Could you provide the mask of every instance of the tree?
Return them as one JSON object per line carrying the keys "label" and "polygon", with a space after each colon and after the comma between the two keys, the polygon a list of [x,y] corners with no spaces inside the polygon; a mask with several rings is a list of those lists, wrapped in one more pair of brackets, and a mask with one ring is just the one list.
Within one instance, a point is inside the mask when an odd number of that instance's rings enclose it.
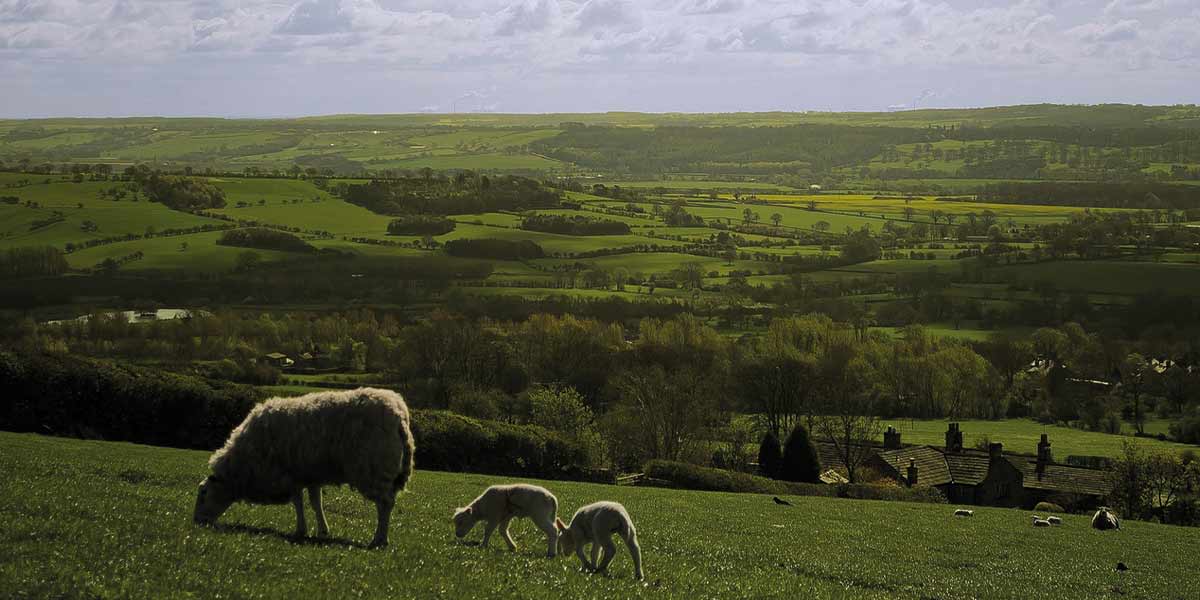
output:
{"label": "tree", "polygon": [[1130,353],[1120,365],[1121,387],[1127,396],[1132,407],[1134,421],[1136,429],[1139,434],[1144,434],[1144,426],[1146,417],[1142,400],[1148,368],[1148,363],[1142,355],[1135,353]]}
{"label": "tree", "polygon": [[744,209],[742,214],[743,216],[743,222],[746,224],[750,224],[753,220],[754,212],[749,208]]}
{"label": "tree", "polygon": [[779,439],[774,433],[768,432],[764,436],[760,444],[758,456],[759,470],[760,474],[773,479],[778,477],[783,460],[783,456]]}
{"label": "tree", "polygon": [[793,430],[789,436],[784,447],[783,461],[779,476],[782,480],[812,483],[819,482],[821,467],[820,460],[815,447],[804,426],[798,424]]}
{"label": "tree", "polygon": [[236,271],[249,271],[257,267],[261,262],[261,256],[256,252],[247,250],[242,252],[237,255],[236,264]]}
{"label": "tree", "polygon": [[817,419],[817,431],[820,438],[833,446],[846,471],[851,483],[857,483],[859,469],[874,452],[871,444],[881,435],[882,425],[875,412],[877,393],[867,389],[865,375],[869,368],[859,356],[857,350],[852,343],[844,339],[835,339],[828,344],[821,359],[820,372],[826,399],[823,417]]}
{"label": "tree", "polygon": [[783,215],[777,212],[771,215],[770,218],[773,223],[776,227],[779,227],[783,219]]}

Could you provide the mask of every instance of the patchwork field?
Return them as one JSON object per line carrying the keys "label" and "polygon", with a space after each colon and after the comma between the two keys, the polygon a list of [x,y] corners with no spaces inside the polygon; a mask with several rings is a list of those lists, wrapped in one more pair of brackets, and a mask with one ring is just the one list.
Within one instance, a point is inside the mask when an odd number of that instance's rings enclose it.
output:
{"label": "patchwork field", "polygon": [[[626,598],[1129,598],[1182,599],[1200,596],[1200,579],[1194,578],[1192,549],[1200,542],[1200,530],[1127,521],[1120,532],[1097,532],[1086,526],[1086,516],[1067,516],[1063,528],[1031,529],[1024,511],[978,508],[973,519],[955,519],[949,506],[789,497],[792,507],[774,505],[769,496],[695,492],[543,481],[560,499],[560,516],[569,517],[577,506],[600,499],[620,500],[629,510],[637,526],[647,581],[634,582],[628,552],[621,546],[609,576],[582,575],[574,558],[545,559],[542,540],[527,520],[513,523],[519,552],[509,554],[496,539],[489,550],[455,542],[450,523],[450,512],[502,477],[420,471],[398,501],[389,548],[372,552],[361,548],[373,529],[374,509],[349,489],[326,489],[326,503],[334,539],[298,543],[285,536],[295,525],[290,506],[234,506],[215,529],[196,527],[190,520],[196,486],[206,473],[207,453],[0,432],[0,468],[7,478],[1,491],[0,577],[12,597],[285,597],[337,595],[361,597]],[[1116,562],[1124,562],[1131,570],[1117,573]]]}

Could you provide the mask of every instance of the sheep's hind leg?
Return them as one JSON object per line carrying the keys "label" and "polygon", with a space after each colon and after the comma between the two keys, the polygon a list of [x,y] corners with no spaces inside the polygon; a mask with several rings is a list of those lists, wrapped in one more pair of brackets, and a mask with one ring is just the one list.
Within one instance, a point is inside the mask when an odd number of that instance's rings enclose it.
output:
{"label": "sheep's hind leg", "polygon": [[559,536],[558,530],[552,519],[550,521],[541,523],[537,526],[546,534],[548,543],[547,557],[552,558],[556,556]]}
{"label": "sheep's hind leg", "polygon": [[322,495],[320,486],[312,486],[308,488],[309,498],[315,514],[317,531],[317,537],[326,538],[330,535],[327,521],[323,510]]}
{"label": "sheep's hind leg", "polygon": [[643,580],[644,578],[641,561],[640,547],[635,534],[632,534],[625,539],[626,545],[628,546],[634,565],[635,577],[639,580]]}
{"label": "sheep's hind leg", "polygon": [[506,543],[510,550],[515,552],[517,550],[517,546],[514,541],[513,541],[509,531],[509,525],[512,519],[505,519],[499,524],[501,536]]}
{"label": "sheep's hind leg", "polygon": [[378,548],[388,546],[388,534],[390,518],[395,502],[394,498],[375,499],[377,510],[377,528],[372,541],[369,546],[371,548]]}
{"label": "sheep's hind leg", "polygon": [[295,510],[297,522],[294,537],[298,539],[304,539],[307,535],[307,527],[304,510],[303,495],[302,490],[297,490],[291,499]]}

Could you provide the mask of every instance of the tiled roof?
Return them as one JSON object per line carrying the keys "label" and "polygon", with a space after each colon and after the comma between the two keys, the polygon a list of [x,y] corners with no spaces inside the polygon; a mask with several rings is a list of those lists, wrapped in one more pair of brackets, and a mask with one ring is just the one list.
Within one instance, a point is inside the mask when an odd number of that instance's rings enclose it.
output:
{"label": "tiled roof", "polygon": [[990,466],[990,458],[988,454],[975,451],[964,450],[960,452],[946,452],[944,455],[954,483],[968,485],[978,485],[987,477]]}
{"label": "tiled roof", "polygon": [[1102,496],[1107,495],[1112,489],[1105,470],[1053,463],[1047,465],[1045,471],[1040,477],[1036,471],[1036,460],[1020,457],[1006,457],[1010,462],[1023,473],[1023,486],[1027,489],[1064,492],[1087,495]]}
{"label": "tiled roof", "polygon": [[896,470],[902,479],[907,480],[907,469],[911,460],[915,460],[918,471],[918,484],[932,486],[948,484],[953,482],[951,472],[942,451],[930,446],[913,446],[894,450],[883,451],[878,455]]}

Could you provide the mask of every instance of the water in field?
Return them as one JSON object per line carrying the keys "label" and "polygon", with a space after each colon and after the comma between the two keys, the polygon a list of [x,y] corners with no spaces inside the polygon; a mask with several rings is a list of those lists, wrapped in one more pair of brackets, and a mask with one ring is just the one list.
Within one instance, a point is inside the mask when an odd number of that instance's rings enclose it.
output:
{"label": "water in field", "polygon": [[[162,320],[168,320],[188,318],[192,315],[193,311],[186,309],[167,308],[163,309],[138,311],[132,310],[108,312],[104,314],[110,317],[121,316],[130,323],[147,323]],[[89,314],[80,316],[74,319],[49,321],[46,324],[59,324],[74,321],[87,323],[94,316]]]}

